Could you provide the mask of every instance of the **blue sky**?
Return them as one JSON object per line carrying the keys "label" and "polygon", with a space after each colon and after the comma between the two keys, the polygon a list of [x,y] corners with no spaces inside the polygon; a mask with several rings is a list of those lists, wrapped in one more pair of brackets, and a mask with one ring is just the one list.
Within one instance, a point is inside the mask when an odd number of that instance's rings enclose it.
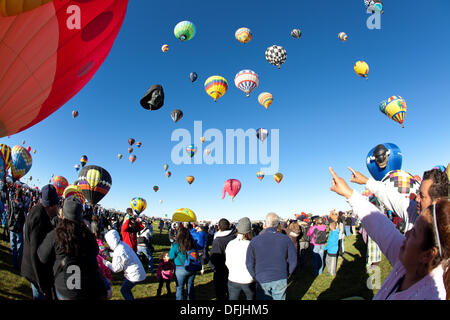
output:
{"label": "blue sky", "polygon": [[[107,208],[127,209],[132,197],[140,196],[147,200],[146,214],[152,216],[170,216],[177,208],[191,208],[200,220],[227,218],[234,221],[244,216],[262,220],[271,210],[286,218],[302,211],[326,215],[332,208],[348,210],[346,202],[330,191],[329,165],[346,178],[350,177],[347,165],[369,176],[365,163],[367,152],[379,143],[391,142],[399,146],[403,154],[403,169],[414,175],[449,161],[450,45],[448,38],[450,1],[420,2],[420,9],[410,5],[411,1],[385,1],[385,12],[381,19],[381,30],[369,30],[366,26],[367,17],[362,0],[342,1],[332,7],[330,1],[249,1],[244,2],[178,1],[130,1],[123,26],[107,59],[92,80],[73,98],[48,118],[32,128],[0,141],[11,146],[23,143],[37,150],[29,175],[41,188],[53,174],[65,176],[72,183],[78,175],[73,167],[84,153],[89,156],[89,164],[101,165],[112,175],[112,188],[100,204]],[[255,176],[261,165],[176,165],[171,162],[171,150],[177,144],[170,139],[174,129],[183,128],[193,132],[194,121],[202,121],[203,129],[215,128],[219,130],[261,128],[280,129],[280,171],[285,176],[279,185],[268,175],[260,182]],[[378,109],[379,102],[393,95],[403,95],[408,107],[404,128],[386,117]],[[248,98],[234,86],[235,73],[250,68],[260,75],[260,86]],[[162,84],[165,91],[165,106],[157,111],[146,111],[138,103],[152,84]],[[220,75],[228,79],[228,92],[215,103],[204,91],[204,82],[210,75]],[[197,35],[190,41],[181,43],[173,35],[173,27],[181,20],[190,20],[197,26]],[[265,61],[265,48],[275,44],[287,49],[287,61],[279,70]],[[243,187],[233,202],[228,196],[221,200],[223,183],[230,178],[240,179]],[[253,33],[253,40],[244,46],[233,37],[239,27],[249,27]],[[352,66],[358,60],[364,60],[371,66],[368,80],[357,77]],[[144,144],[136,149],[137,162],[128,162],[127,141],[131,136]],[[257,95],[264,91],[272,92],[275,101],[267,110],[258,104]],[[184,118],[175,124],[169,115],[176,107],[184,111]],[[291,38],[290,30],[300,28],[303,34],[300,40]],[[349,40],[343,44],[337,37],[342,30],[348,34]],[[189,82],[189,74],[196,71],[200,78],[194,83]],[[163,163],[169,164],[172,177],[164,176]],[[185,179],[187,175],[195,175],[196,181],[190,186]],[[71,110],[79,110],[79,118],[72,119]],[[166,54],[161,52],[163,43],[171,48]],[[152,189],[155,184],[160,188],[156,194]],[[118,160],[117,153],[123,153],[124,159]]]}

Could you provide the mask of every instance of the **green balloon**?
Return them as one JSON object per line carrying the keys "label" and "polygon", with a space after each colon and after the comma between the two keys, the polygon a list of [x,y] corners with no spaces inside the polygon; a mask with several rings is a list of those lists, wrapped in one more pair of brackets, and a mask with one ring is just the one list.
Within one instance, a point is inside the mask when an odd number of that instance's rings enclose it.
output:
{"label": "green balloon", "polygon": [[196,28],[194,24],[192,22],[188,21],[182,21],[177,24],[174,29],[174,34],[176,38],[182,41],[186,41],[190,40],[195,36],[196,32]]}

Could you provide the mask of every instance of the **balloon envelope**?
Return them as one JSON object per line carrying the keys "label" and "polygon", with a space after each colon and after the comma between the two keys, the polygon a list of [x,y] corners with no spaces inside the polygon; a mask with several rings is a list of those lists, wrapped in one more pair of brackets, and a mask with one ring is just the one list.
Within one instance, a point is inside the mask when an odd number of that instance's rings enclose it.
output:
{"label": "balloon envelope", "polygon": [[261,181],[264,177],[265,176],[264,173],[265,172],[259,171],[256,173],[257,178]]}
{"label": "balloon envelope", "polygon": [[256,130],[256,135],[258,139],[262,142],[267,138],[269,133],[268,130],[263,128],[260,128]]}
{"label": "balloon envelope", "polygon": [[192,176],[187,176],[186,179],[189,184],[192,184],[194,182],[195,178]]}
{"label": "balloon envelope", "polygon": [[8,145],[4,144],[0,144],[0,150],[4,159],[5,163],[6,172],[10,167],[11,165],[11,149]]}
{"label": "balloon envelope", "polygon": [[67,179],[62,176],[55,176],[52,178],[52,182],[57,192],[60,197],[63,196],[64,191],[67,187],[69,185]]}
{"label": "balloon envelope", "polygon": [[174,33],[175,37],[181,41],[186,41],[190,40],[195,36],[196,32],[196,28],[194,24],[192,22],[188,21],[181,21],[176,25],[174,29]]}
{"label": "balloon envelope", "polygon": [[274,45],[266,49],[265,56],[267,61],[271,64],[280,68],[282,64],[286,61],[287,57],[287,53],[285,49],[283,47],[276,45]]}
{"label": "balloon envelope", "polygon": [[235,83],[236,87],[245,93],[247,97],[249,96],[251,92],[257,88],[259,84],[259,77],[254,71],[250,70],[241,70],[235,77]]}
{"label": "balloon envelope", "polygon": [[280,183],[283,178],[283,175],[280,173],[275,173],[273,177],[276,182],[279,183]]}
{"label": "balloon envelope", "polygon": [[24,148],[21,146],[17,145],[12,148],[11,153],[11,174],[14,179],[18,180],[24,176],[28,173],[32,166],[32,158],[30,153]]}
{"label": "balloon envelope", "polygon": [[400,96],[392,96],[386,100],[382,101],[379,106],[381,112],[383,113],[391,119],[398,123],[403,127],[403,123],[405,119],[407,108],[406,101]]}
{"label": "balloon envelope", "polygon": [[138,215],[142,213],[146,208],[147,207],[147,203],[146,200],[140,197],[136,197],[131,200],[130,204],[134,212]]}
{"label": "balloon envelope", "polygon": [[297,39],[301,39],[300,38],[302,34],[301,30],[299,29],[293,29],[291,32],[291,36]]}
{"label": "balloon envelope", "polygon": [[239,180],[235,179],[230,179],[226,181],[225,181],[223,189],[222,199],[226,198],[225,197],[225,194],[228,193],[231,198],[234,199],[235,197],[239,192],[241,188],[241,183]]}
{"label": "balloon envelope", "polygon": [[368,77],[369,69],[369,67],[367,63],[363,61],[357,61],[354,65],[354,69],[355,73],[361,77],[366,78]]}
{"label": "balloon envelope", "polygon": [[80,162],[83,168],[85,166],[88,160],[88,157],[85,155],[83,155],[80,160]]}
{"label": "balloon envelope", "polygon": [[258,99],[259,103],[267,109],[273,102],[273,98],[272,94],[267,92],[262,92],[258,97]]}
{"label": "balloon envelope", "polygon": [[196,222],[197,220],[196,214],[190,209],[186,208],[180,208],[173,213],[172,220],[174,222]]}
{"label": "balloon envelope", "polygon": [[176,109],[171,112],[171,117],[172,119],[175,123],[179,121],[183,116],[183,112],[179,109]]}
{"label": "balloon envelope", "polygon": [[385,143],[376,146],[370,150],[366,157],[366,162],[368,170],[372,176],[375,180],[380,181],[386,176],[386,174],[393,170],[400,170],[402,165],[402,155],[401,151],[398,146],[392,143]]}
{"label": "balloon envelope", "polygon": [[418,195],[420,190],[420,182],[415,179],[412,175],[405,171],[401,170],[393,170],[386,174],[386,175],[381,181],[386,185],[395,188],[398,192],[402,194],[407,198],[412,194]]}
{"label": "balloon envelope", "polygon": [[154,186],[153,189],[156,193],[159,189],[159,187],[158,186]]}
{"label": "balloon envelope", "polygon": [[190,77],[191,82],[195,82],[198,77],[197,73],[196,72],[192,72],[189,77]]}
{"label": "balloon envelope", "polygon": [[92,205],[96,205],[109,191],[112,185],[112,180],[110,175],[108,171],[101,167],[94,165],[88,165],[83,168],[80,172],[78,179],[78,185],[82,191],[87,201]]}
{"label": "balloon envelope", "polygon": [[226,79],[220,76],[211,76],[206,80],[204,85],[206,93],[211,96],[214,100],[215,101],[226,93],[228,87],[228,83]]}
{"label": "balloon envelope", "polygon": [[252,37],[252,33],[250,29],[245,27],[241,27],[243,28],[239,28],[235,33],[235,38],[241,43],[247,43],[251,41]]}
{"label": "balloon envelope", "polygon": [[65,189],[63,193],[63,198],[66,199],[72,196],[73,196],[79,199],[82,204],[84,204],[86,200],[84,195],[80,187],[76,185],[68,185]]}
{"label": "balloon envelope", "polygon": [[195,155],[197,151],[197,147],[194,145],[193,144],[189,145],[186,149],[186,151],[191,158]]}
{"label": "balloon envelope", "polygon": [[136,160],[136,156],[134,155],[130,155],[129,157],[129,161],[132,163],[134,163]]}

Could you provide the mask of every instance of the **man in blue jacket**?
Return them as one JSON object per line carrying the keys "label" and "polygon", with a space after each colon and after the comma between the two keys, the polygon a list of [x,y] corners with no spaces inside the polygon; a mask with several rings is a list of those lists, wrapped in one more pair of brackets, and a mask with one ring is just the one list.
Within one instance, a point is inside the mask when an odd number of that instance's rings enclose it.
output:
{"label": "man in blue jacket", "polygon": [[246,266],[251,276],[257,281],[256,296],[256,300],[286,300],[287,279],[295,270],[297,263],[297,257],[296,250],[292,242],[287,235],[277,232],[277,228],[280,223],[280,218],[274,213],[269,213],[266,217],[264,225],[264,231],[251,240],[247,250],[246,259]]}

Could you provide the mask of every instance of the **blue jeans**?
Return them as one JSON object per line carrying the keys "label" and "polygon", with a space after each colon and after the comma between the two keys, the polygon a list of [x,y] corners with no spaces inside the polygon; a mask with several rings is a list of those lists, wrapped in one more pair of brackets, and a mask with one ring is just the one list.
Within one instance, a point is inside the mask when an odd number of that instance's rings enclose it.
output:
{"label": "blue jeans", "polygon": [[137,283],[138,282],[132,282],[125,278],[120,291],[125,300],[134,300],[134,297],[131,290]]}
{"label": "blue jeans", "polygon": [[255,285],[254,283],[244,284],[237,283],[230,281],[228,281],[229,300],[239,300],[239,298],[241,291],[245,291],[244,292],[246,296],[247,300],[254,300],[255,296]]}
{"label": "blue jeans", "polygon": [[148,263],[149,273],[152,273],[153,271],[153,256],[149,248],[144,246],[139,246],[138,244],[137,249],[137,254],[143,253],[145,255],[149,262]]}
{"label": "blue jeans", "polygon": [[189,272],[183,267],[185,266],[176,266],[175,272],[176,278],[176,300],[184,300],[183,297],[183,291],[184,285],[187,281],[187,300],[195,300],[194,280],[196,275],[196,272]]}
{"label": "blue jeans", "polygon": [[324,249],[325,245],[323,244],[321,245],[310,245],[312,246],[313,258],[313,275],[316,276],[320,275],[322,273],[324,265],[323,260],[324,253]]}
{"label": "blue jeans", "polygon": [[23,250],[23,233],[21,232],[14,232],[10,231],[10,245],[12,257],[12,264],[14,268],[19,269],[20,269],[21,265]]}
{"label": "blue jeans", "polygon": [[350,230],[351,226],[345,226],[345,231],[346,237],[349,237],[351,235],[351,231]]}
{"label": "blue jeans", "polygon": [[282,279],[274,281],[265,283],[257,283],[256,294],[256,300],[286,300],[287,279]]}

